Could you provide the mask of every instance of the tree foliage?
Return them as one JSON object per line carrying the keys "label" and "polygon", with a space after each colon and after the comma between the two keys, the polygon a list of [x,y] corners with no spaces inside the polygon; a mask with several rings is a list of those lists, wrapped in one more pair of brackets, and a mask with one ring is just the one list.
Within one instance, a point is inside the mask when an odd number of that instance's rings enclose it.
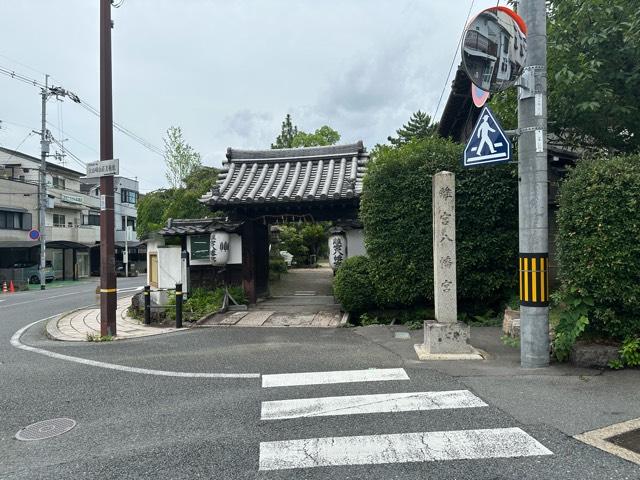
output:
{"label": "tree foliage", "polygon": [[216,168],[204,166],[198,166],[184,178],[185,188],[162,189],[147,194],[140,198],[137,205],[138,220],[138,234],[143,237],[164,227],[168,218],[200,218],[211,216],[209,208],[202,204],[199,200],[203,194],[210,190],[217,180],[218,172]]}
{"label": "tree foliage", "polygon": [[581,298],[590,298],[589,324],[587,332],[623,339],[628,335],[640,333],[640,240],[640,155],[581,161],[561,186],[558,222],[557,248],[563,291]]}
{"label": "tree foliage", "polygon": [[293,256],[297,265],[307,265],[311,264],[311,255],[315,256],[316,260],[324,256],[328,253],[328,229],[329,225],[326,223],[305,223],[301,224],[293,223],[280,225],[280,249],[288,252]]}
{"label": "tree foliage", "polygon": [[461,167],[462,146],[438,137],[410,142],[399,147],[382,146],[375,151],[365,179],[360,213],[365,229],[365,241],[370,261],[371,282],[374,288],[376,302],[380,307],[405,306],[433,301],[433,267],[431,187],[433,174],[444,170],[456,173],[456,222],[458,298],[467,305],[482,303],[485,310],[494,302],[502,301],[516,288],[517,243],[518,239],[517,178],[514,166],[510,165],[479,169],[465,169]]}
{"label": "tree foliage", "polygon": [[271,146],[272,149],[292,148],[303,147],[335,145],[340,139],[339,133],[330,127],[325,125],[317,129],[313,133],[309,133],[299,130],[297,126],[292,123],[291,115],[287,114],[281,126],[281,132],[277,137],[275,142]]}
{"label": "tree foliage", "polygon": [[[610,154],[640,152],[640,97],[637,92],[640,81],[640,4],[635,0],[548,0],[548,99],[549,131],[562,146]],[[509,129],[517,127],[517,96],[515,88],[493,96],[489,103],[501,120],[503,127]]]}
{"label": "tree foliage", "polygon": [[438,124],[433,122],[430,116],[419,110],[417,112],[413,113],[407,124],[404,124],[401,128],[396,131],[397,137],[388,136],[388,141],[395,146],[400,146],[412,140],[424,139],[434,135],[437,131]]}
{"label": "tree foliage", "polygon": [[346,311],[355,314],[363,313],[375,306],[374,301],[374,290],[370,280],[370,258],[363,256],[356,256],[345,259],[336,272],[335,278],[333,284],[334,293],[337,299]]}
{"label": "tree foliage", "polygon": [[166,166],[166,170],[165,175],[169,183],[172,188],[182,188],[186,178],[201,166],[201,158],[199,153],[197,152],[184,140],[182,131],[180,127],[170,126],[166,133],[166,137],[163,138],[165,149],[164,155]]}
{"label": "tree foliage", "polygon": [[640,81],[640,5],[637,0],[550,0],[548,35],[549,103],[552,114],[550,118],[552,131],[568,145],[612,152],[634,152],[640,150],[640,97],[637,92]]}

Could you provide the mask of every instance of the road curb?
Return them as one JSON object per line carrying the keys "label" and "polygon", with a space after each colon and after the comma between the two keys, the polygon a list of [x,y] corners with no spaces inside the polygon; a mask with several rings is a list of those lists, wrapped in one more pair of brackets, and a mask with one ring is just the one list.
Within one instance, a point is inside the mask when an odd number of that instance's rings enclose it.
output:
{"label": "road curb", "polygon": [[78,339],[71,339],[65,338],[61,331],[57,327],[58,321],[67,316],[82,310],[85,310],[89,307],[80,307],[61,314],[57,315],[49,320],[46,324],[45,329],[45,333],[46,337],[52,340],[59,341],[80,342],[87,341],[86,339],[82,340]]}

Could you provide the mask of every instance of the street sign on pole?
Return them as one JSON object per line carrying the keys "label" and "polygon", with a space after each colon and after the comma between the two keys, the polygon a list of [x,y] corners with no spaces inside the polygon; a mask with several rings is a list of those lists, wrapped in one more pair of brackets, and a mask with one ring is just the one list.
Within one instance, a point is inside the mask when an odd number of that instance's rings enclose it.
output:
{"label": "street sign on pole", "polygon": [[468,167],[474,166],[507,162],[511,160],[511,144],[507,136],[501,126],[488,106],[485,106],[482,110],[469,140],[464,151],[463,166]]}
{"label": "street sign on pole", "polygon": [[106,160],[95,162],[87,163],[86,167],[87,171],[86,178],[97,178],[105,176],[113,176],[119,174],[119,159],[112,159],[110,160]]}
{"label": "street sign on pole", "polygon": [[39,230],[35,229],[31,229],[28,233],[28,235],[29,239],[34,240],[34,241],[39,239],[40,238],[40,234]]}

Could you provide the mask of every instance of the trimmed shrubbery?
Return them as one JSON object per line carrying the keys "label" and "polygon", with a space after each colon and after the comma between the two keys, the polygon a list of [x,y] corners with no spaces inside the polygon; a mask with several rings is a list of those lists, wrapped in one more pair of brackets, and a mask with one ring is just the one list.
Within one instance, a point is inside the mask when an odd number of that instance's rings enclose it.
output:
{"label": "trimmed shrubbery", "polygon": [[585,335],[621,340],[640,334],[640,156],[632,156],[581,161],[562,184],[558,217],[557,247],[562,287],[558,300],[570,311],[574,302],[586,303],[588,322],[585,329]]}
{"label": "trimmed shrubbery", "polygon": [[333,283],[334,294],[345,310],[354,313],[361,313],[366,311],[374,306],[373,290],[370,278],[370,258],[363,256],[354,256],[345,260],[337,271]]}
{"label": "trimmed shrubbery", "polygon": [[403,307],[433,302],[432,208],[431,204],[432,176],[439,171],[450,171],[456,173],[456,220],[458,297],[462,307],[473,309],[479,307],[485,310],[509,297],[516,288],[517,274],[518,219],[517,178],[515,166],[509,165],[478,169],[465,169],[461,167],[462,145],[437,137],[408,143],[398,148],[383,146],[378,148],[368,168],[360,211],[365,228],[365,239],[369,259],[369,280],[374,302],[378,308]]}

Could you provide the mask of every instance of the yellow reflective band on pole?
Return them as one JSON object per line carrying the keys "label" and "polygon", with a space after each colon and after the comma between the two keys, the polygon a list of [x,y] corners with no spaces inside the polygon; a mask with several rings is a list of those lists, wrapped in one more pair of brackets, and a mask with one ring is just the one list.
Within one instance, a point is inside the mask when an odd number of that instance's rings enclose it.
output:
{"label": "yellow reflective band on pole", "polygon": [[100,293],[116,293],[117,291],[118,290],[114,288],[112,289],[100,289]]}
{"label": "yellow reflective band on pole", "polygon": [[521,305],[528,306],[543,307],[548,306],[549,297],[548,288],[549,290],[548,270],[548,254],[532,253],[520,253],[519,258],[520,301]]}

